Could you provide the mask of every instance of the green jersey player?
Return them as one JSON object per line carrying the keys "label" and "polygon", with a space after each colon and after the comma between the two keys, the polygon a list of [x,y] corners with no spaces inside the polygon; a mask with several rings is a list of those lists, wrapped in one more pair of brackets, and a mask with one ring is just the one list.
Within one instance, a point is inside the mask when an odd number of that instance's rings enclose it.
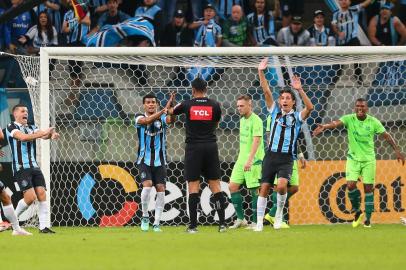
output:
{"label": "green jersey player", "polygon": [[327,124],[320,125],[314,130],[313,135],[316,136],[327,129],[332,129],[343,126],[347,129],[349,149],[348,150],[346,168],[346,177],[347,181],[348,195],[352,205],[352,209],[355,213],[355,217],[352,226],[357,227],[363,219],[364,215],[360,209],[361,195],[356,185],[358,179],[361,178],[364,185],[365,199],[365,214],[366,218],[364,224],[365,227],[371,227],[371,216],[374,209],[374,195],[373,195],[376,171],[376,162],[374,146],[374,136],[378,134],[382,136],[391,146],[395,151],[397,160],[404,165],[405,159],[394,140],[384,127],[379,120],[372,116],[367,114],[368,111],[367,100],[360,98],[355,102],[355,113],[342,116],[340,119]]}
{"label": "green jersey player", "polygon": [[233,225],[229,228],[236,228],[249,225],[244,217],[243,204],[243,200],[240,192],[240,188],[243,183],[249,189],[251,196],[251,205],[253,213],[250,228],[255,227],[257,219],[256,214],[257,208],[258,188],[260,185],[259,180],[261,177],[261,166],[264,155],[263,134],[263,124],[261,118],[252,111],[252,98],[248,95],[242,95],[237,100],[237,108],[241,117],[240,124],[240,145],[238,158],[233,168],[229,185],[229,187],[231,194],[231,199],[236,211],[237,218]]}

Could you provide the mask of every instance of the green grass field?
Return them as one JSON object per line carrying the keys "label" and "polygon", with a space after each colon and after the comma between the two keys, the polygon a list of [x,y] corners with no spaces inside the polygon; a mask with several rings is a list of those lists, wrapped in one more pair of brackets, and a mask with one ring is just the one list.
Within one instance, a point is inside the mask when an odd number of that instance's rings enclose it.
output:
{"label": "green grass field", "polygon": [[283,270],[300,269],[406,269],[406,227],[401,225],[375,225],[370,230],[362,227],[354,229],[349,225],[325,226],[294,226],[288,230],[275,231],[268,226],[261,234],[243,229],[228,231],[222,234],[218,233],[215,227],[199,227],[199,233],[194,235],[186,234],[183,227],[164,227],[164,233],[141,232],[138,227],[112,228],[54,228],[57,234],[53,235],[39,235],[36,230],[30,229],[35,235],[31,237],[12,237],[10,231],[0,233],[0,269],[51,269],[55,270],[66,269],[177,269],[253,269],[279,269]]}

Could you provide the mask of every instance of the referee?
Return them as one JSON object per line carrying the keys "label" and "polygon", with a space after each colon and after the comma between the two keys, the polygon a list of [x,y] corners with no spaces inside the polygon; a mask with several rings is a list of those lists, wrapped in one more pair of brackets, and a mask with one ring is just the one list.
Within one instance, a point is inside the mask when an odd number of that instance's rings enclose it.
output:
{"label": "referee", "polygon": [[226,229],[224,221],[225,219],[225,199],[220,188],[220,163],[217,142],[216,129],[221,118],[221,109],[220,104],[216,101],[206,97],[207,89],[206,83],[202,78],[197,78],[192,81],[192,99],[184,101],[168,111],[173,115],[185,114],[186,143],[185,154],[185,170],[184,174],[185,178],[188,182],[189,199],[188,204],[189,208],[190,222],[187,233],[197,233],[197,210],[199,202],[200,184],[200,176],[203,175],[208,182],[210,190],[212,191],[216,210],[219,217],[219,232],[224,232]]}

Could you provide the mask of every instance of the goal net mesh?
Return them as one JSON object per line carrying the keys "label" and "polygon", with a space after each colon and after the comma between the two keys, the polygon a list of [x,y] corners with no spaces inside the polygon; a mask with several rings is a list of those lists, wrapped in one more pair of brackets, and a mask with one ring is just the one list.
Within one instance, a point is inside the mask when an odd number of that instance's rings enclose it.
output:
{"label": "goal net mesh", "polygon": [[[369,113],[379,119],[396,140],[402,152],[406,152],[406,88],[406,55],[366,55],[224,56],[192,56],[187,54],[180,56],[104,56],[92,55],[50,57],[49,65],[50,111],[50,122],[61,135],[59,141],[52,141],[49,154],[51,163],[51,216],[53,226],[107,226],[136,225],[140,223],[140,199],[141,183],[135,163],[138,144],[133,115],[143,112],[142,97],[149,93],[155,93],[162,106],[166,104],[171,91],[176,92],[176,103],[191,98],[190,82],[197,76],[203,77],[208,83],[208,96],[222,103],[223,115],[217,132],[222,174],[222,188],[229,198],[228,181],[238,154],[239,140],[239,117],[236,107],[236,98],[243,93],[253,97],[253,109],[264,121],[265,126],[267,114],[262,90],[259,85],[257,70],[258,63],[265,57],[269,57],[269,67],[266,71],[266,76],[276,99],[280,90],[289,86],[291,75],[296,74],[300,76],[305,90],[316,108],[301,131],[299,147],[308,161],[306,169],[299,168],[300,182],[299,192],[291,198],[286,216],[291,224],[323,224],[349,222],[353,217],[345,186],[345,165],[347,146],[347,134],[345,129],[337,129],[315,138],[310,135],[318,123],[328,122],[353,112],[356,99],[362,97],[368,101]],[[386,223],[397,222],[404,211],[406,194],[403,182],[406,177],[406,170],[396,162],[394,152],[383,140],[376,139],[377,173],[375,187],[375,222]],[[187,223],[187,185],[183,177],[184,142],[185,136],[183,120],[181,116],[168,130],[167,145],[168,175],[167,180],[166,203],[162,218],[164,225],[178,225]],[[39,58],[17,56],[29,90],[37,124],[39,120]],[[203,224],[213,224],[217,218],[207,184],[203,181],[199,214],[199,222]],[[244,203],[247,219],[253,213],[249,210],[250,194],[243,189]],[[229,199],[226,210],[226,219],[231,222],[235,217],[233,205]],[[149,210],[154,212],[155,198],[153,194]]]}

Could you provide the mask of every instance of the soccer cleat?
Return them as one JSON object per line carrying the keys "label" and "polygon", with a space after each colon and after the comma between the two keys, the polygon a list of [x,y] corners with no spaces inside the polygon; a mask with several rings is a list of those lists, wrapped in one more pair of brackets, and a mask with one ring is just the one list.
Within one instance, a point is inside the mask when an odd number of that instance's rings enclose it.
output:
{"label": "soccer cleat", "polygon": [[234,221],[233,225],[228,228],[233,229],[234,229],[242,227],[244,227],[248,226],[248,223],[246,219],[240,220],[242,219],[238,219]]}
{"label": "soccer cleat", "polygon": [[223,233],[226,232],[226,226],[224,225],[219,225],[218,231],[219,233]]}
{"label": "soccer cleat", "polygon": [[401,224],[406,225],[406,218],[404,217],[400,217],[400,220]]}
{"label": "soccer cleat", "polygon": [[19,230],[13,230],[12,235],[13,236],[32,236],[33,234],[24,230],[25,229],[20,228]]}
{"label": "soccer cleat", "polygon": [[354,221],[352,223],[352,227],[355,228],[359,226],[364,216],[364,212],[363,214],[362,211],[358,211],[355,215]]}
{"label": "soccer cleat", "polygon": [[192,228],[193,227],[188,227],[186,231],[186,232],[190,234],[194,234],[198,233],[198,231],[196,227]]}
{"label": "soccer cleat", "polygon": [[281,221],[281,223],[277,225],[277,223],[275,223],[273,227],[275,228],[273,229],[290,229],[290,227],[287,223],[283,221],[282,223]]}
{"label": "soccer cleat", "polygon": [[367,220],[364,222],[364,227],[367,228],[371,228],[372,227],[370,222],[371,221]]}
{"label": "soccer cleat", "polygon": [[256,228],[257,224],[258,223],[252,222],[250,224],[249,223],[245,229],[250,230],[254,230]]}
{"label": "soccer cleat", "polygon": [[56,232],[47,227],[45,227],[45,228],[41,230],[40,228],[39,233],[48,234],[55,234]]}
{"label": "soccer cleat", "polygon": [[259,222],[253,230],[255,232],[262,232],[263,230],[263,224],[259,224]]}
{"label": "soccer cleat", "polygon": [[270,215],[271,214],[267,213],[264,218],[266,220],[270,223],[271,226],[273,226],[275,221],[275,217],[270,216]]}
{"label": "soccer cleat", "polygon": [[162,232],[162,228],[161,230],[160,225],[153,225],[153,231],[156,232]]}
{"label": "soccer cleat", "polygon": [[5,231],[11,228],[11,224],[9,222],[3,221],[4,222],[0,222],[0,232]]}
{"label": "soccer cleat", "polygon": [[143,217],[141,220],[141,230],[145,232],[149,230],[149,218],[147,217]]}

